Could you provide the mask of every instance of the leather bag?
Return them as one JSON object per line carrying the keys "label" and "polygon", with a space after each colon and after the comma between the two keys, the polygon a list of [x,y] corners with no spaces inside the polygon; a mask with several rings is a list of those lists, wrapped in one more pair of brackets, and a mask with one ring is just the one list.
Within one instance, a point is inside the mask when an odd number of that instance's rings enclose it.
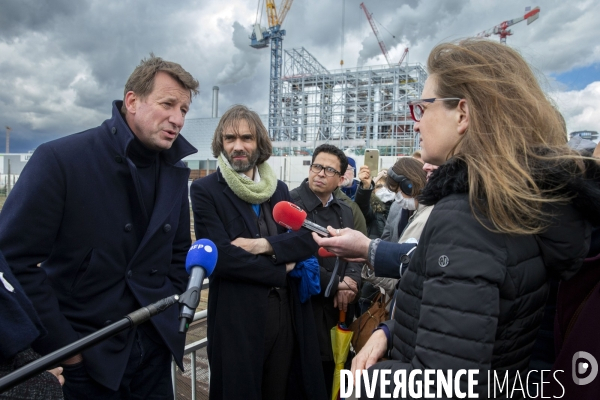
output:
{"label": "leather bag", "polygon": [[358,353],[372,335],[374,329],[382,322],[389,320],[389,313],[387,309],[392,297],[386,302],[385,300],[385,294],[381,293],[377,293],[371,304],[370,308],[351,324],[349,328],[354,332],[351,342],[355,352]]}

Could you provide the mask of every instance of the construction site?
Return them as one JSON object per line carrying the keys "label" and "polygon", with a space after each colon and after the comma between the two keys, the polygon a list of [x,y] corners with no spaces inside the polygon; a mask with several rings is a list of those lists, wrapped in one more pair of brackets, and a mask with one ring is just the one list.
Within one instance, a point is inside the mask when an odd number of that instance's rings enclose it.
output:
{"label": "construction site", "polygon": [[[273,158],[270,162],[276,167],[287,162],[286,170],[293,169],[293,161],[277,160],[277,157],[310,156],[314,148],[323,143],[332,143],[347,153],[360,158],[366,149],[378,149],[380,156],[394,160],[399,156],[409,155],[419,148],[419,140],[413,129],[408,103],[420,97],[427,74],[422,64],[407,62],[408,47],[397,62],[391,60],[374,20],[364,3],[360,5],[375,35],[387,65],[362,67],[346,67],[330,71],[306,48],[283,49],[283,39],[287,32],[280,28],[292,4],[292,0],[283,0],[281,7],[276,8],[272,0],[266,0],[266,7],[269,28],[263,28],[258,20],[254,25],[249,45],[259,50],[270,46],[269,109],[268,115],[262,116],[273,143]],[[213,90],[213,118],[188,121],[184,134],[201,151],[186,160],[192,169],[211,171],[217,167],[204,138],[211,137],[218,122],[218,87]],[[295,179],[278,176],[289,184]]]}
{"label": "construction site", "polygon": [[[267,127],[273,143],[273,156],[268,161],[278,173],[278,178],[286,182],[290,188],[297,186],[306,172],[302,167],[312,154],[313,149],[324,143],[334,144],[361,163],[365,149],[378,149],[380,157],[380,168],[390,167],[399,156],[407,156],[419,149],[419,134],[414,131],[408,103],[420,98],[428,74],[421,63],[407,63],[408,46],[398,61],[392,60],[378,28],[378,23],[364,3],[359,4],[386,60],[386,65],[359,67],[345,67],[342,59],[339,69],[329,70],[306,48],[283,49],[283,40],[287,33],[282,26],[294,0],[282,0],[281,5],[276,8],[274,0],[259,0],[258,7],[266,11],[268,27],[263,27],[259,15],[253,25],[249,45],[256,49],[270,48],[268,114],[260,116]],[[195,177],[201,177],[216,169],[216,162],[210,150],[210,140],[218,123],[218,87],[213,87],[213,117],[187,121],[183,134],[199,149],[198,153],[185,159]],[[480,38],[498,35],[503,44],[512,33],[509,27],[525,20],[529,25],[539,17],[540,7],[526,7],[524,15],[501,23],[476,35]],[[343,45],[343,8],[342,13],[342,49]]]}
{"label": "construction site", "polygon": [[273,104],[273,118],[269,118],[269,131],[274,142],[275,155],[305,155],[321,143],[330,142],[343,149],[350,149],[360,155],[366,148],[377,148],[383,156],[409,155],[418,148],[418,139],[413,130],[413,125],[408,107],[408,102],[419,98],[427,75],[421,64],[397,64],[389,66],[358,68],[329,71],[305,48],[285,50],[283,66],[283,75],[272,88],[276,90],[272,97],[280,100]]}

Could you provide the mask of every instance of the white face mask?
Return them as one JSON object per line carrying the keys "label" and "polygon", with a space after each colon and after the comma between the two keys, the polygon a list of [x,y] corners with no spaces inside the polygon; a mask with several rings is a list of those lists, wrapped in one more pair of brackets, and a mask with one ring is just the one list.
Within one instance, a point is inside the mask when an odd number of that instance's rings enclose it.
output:
{"label": "white face mask", "polygon": [[375,191],[375,195],[383,202],[386,203],[395,199],[395,194],[386,187],[383,187]]}
{"label": "white face mask", "polygon": [[400,204],[402,208],[409,210],[416,210],[415,199],[413,198],[405,198],[399,190],[395,195],[395,201]]}

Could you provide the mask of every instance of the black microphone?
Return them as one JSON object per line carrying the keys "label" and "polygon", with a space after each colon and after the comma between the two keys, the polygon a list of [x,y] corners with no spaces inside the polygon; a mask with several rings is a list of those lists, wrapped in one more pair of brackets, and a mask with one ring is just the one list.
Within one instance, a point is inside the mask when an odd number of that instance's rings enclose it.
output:
{"label": "black microphone", "polygon": [[217,247],[211,240],[205,239],[199,239],[193,244],[188,252],[186,260],[186,270],[190,275],[186,292],[181,295],[180,303],[183,304],[180,314],[180,323],[179,332],[183,333],[187,332],[190,323],[193,319],[195,311],[199,303],[202,283],[205,278],[211,275],[216,265],[218,254]]}

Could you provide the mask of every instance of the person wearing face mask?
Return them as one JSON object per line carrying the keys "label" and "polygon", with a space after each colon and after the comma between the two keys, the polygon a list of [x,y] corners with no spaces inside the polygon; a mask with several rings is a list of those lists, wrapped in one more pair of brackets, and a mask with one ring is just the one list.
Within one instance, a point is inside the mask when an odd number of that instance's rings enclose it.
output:
{"label": "person wearing face mask", "polygon": [[[391,180],[390,182],[386,171],[386,187],[389,193],[394,196],[393,199],[395,200],[392,204],[389,211],[389,215],[380,238],[385,241],[392,242],[398,242],[402,233],[406,227],[415,209],[409,210],[403,196],[397,191],[398,184]],[[407,161],[402,161],[410,159],[407,157],[398,159],[396,163],[391,169],[396,168],[397,173],[401,175],[403,170],[401,165],[406,165]],[[418,181],[422,178],[415,174],[414,179]],[[408,165],[414,166],[418,165],[411,161]],[[390,184],[394,191],[390,190]],[[419,163],[423,169],[423,164]],[[418,159],[410,158],[415,161]],[[423,185],[419,187],[424,187],[424,183]]]}
{"label": "person wearing face mask", "polygon": [[390,209],[395,199],[395,194],[388,189],[385,184],[385,177],[387,174],[387,170],[382,170],[375,178],[371,179],[371,174],[368,166],[364,165],[360,167],[358,177],[361,182],[356,192],[355,202],[360,209],[366,221],[367,227],[367,236],[373,239],[381,237],[387,220]]}
{"label": "person wearing face mask", "polygon": [[[420,234],[432,208],[418,204],[415,198],[426,185],[426,174],[423,168],[423,164],[411,157],[405,157],[399,159],[387,172],[385,180],[388,192],[378,189],[384,198],[390,198],[394,200],[391,205],[388,220],[388,226],[394,226],[388,230],[391,234],[381,238],[374,238],[374,242],[378,243],[382,241],[402,243],[409,241],[418,242]],[[365,265],[362,271],[363,280],[370,283],[373,287],[384,289],[389,296],[393,295],[398,280],[397,269],[393,276],[372,269]],[[359,176],[361,180],[361,191],[368,183],[367,170],[361,169]],[[368,304],[367,300],[373,295],[373,291],[369,292],[367,286],[361,294],[362,303]]]}
{"label": "person wearing face mask", "polygon": [[417,197],[425,186],[427,179],[422,163],[413,158],[401,158],[388,171],[386,183],[391,192],[395,192],[395,202],[404,210],[408,210],[410,216],[407,223],[401,231],[398,241],[400,243],[406,242],[410,239],[419,240],[421,232],[432,210],[433,206],[426,206],[418,203]]}

